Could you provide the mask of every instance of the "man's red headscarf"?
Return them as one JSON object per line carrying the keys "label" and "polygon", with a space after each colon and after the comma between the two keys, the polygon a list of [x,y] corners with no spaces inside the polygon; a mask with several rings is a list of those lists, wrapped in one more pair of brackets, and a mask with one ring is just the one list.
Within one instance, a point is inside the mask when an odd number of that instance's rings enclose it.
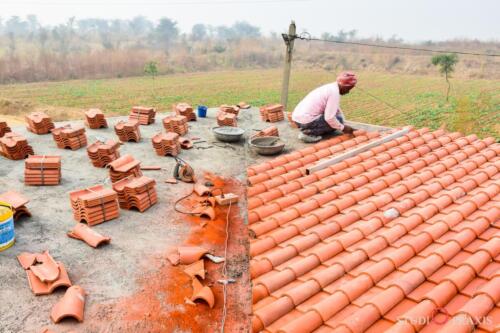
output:
{"label": "man's red headscarf", "polygon": [[337,83],[341,86],[349,87],[353,87],[356,85],[357,81],[356,75],[354,73],[350,72],[342,72],[337,78]]}

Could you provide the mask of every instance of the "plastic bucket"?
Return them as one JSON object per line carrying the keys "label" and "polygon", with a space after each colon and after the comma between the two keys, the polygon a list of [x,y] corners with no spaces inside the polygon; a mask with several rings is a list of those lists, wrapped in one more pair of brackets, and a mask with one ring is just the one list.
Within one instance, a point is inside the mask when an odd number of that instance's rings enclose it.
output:
{"label": "plastic bucket", "polygon": [[13,245],[15,241],[14,220],[12,206],[5,202],[0,202],[0,251],[6,250]]}
{"label": "plastic bucket", "polygon": [[207,108],[208,110],[207,106],[201,105],[199,105],[197,109],[198,115],[199,117],[204,118],[206,117],[207,113]]}

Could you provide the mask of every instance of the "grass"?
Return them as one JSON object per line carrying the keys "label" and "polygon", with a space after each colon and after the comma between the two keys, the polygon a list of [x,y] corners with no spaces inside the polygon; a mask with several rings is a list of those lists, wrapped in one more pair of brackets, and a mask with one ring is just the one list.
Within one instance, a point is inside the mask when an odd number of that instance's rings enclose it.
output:
{"label": "grass", "polygon": [[[139,104],[155,106],[161,111],[168,111],[173,103],[186,101],[194,105],[201,104],[215,106],[226,103],[236,103],[242,100],[257,106],[280,101],[281,69],[261,70],[227,71],[160,76],[153,80],[149,77],[97,80],[81,80],[8,85],[0,86],[0,113],[18,117],[32,109],[44,109],[57,120],[82,117],[82,110],[92,107],[100,108],[110,115],[123,115],[128,113],[131,106]],[[419,127],[437,128],[444,124],[451,130],[460,130],[466,133],[473,132],[481,136],[500,136],[500,80],[478,80],[452,79],[451,101],[445,102],[446,84],[442,77],[365,72],[359,72],[358,85],[364,90],[388,103],[391,107],[356,89],[342,99],[342,107],[348,119],[381,125],[398,126],[409,124]],[[293,71],[289,97],[289,110],[293,108],[307,92],[319,85],[334,80],[335,75],[329,71],[297,69]],[[6,100],[11,107],[2,108]],[[27,107],[16,108],[17,103]]]}

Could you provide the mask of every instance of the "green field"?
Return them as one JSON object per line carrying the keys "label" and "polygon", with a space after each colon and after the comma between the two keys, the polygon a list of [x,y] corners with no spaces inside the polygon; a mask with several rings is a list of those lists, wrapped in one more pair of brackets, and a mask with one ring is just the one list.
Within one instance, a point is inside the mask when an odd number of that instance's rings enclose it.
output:
{"label": "green field", "polygon": [[[225,71],[163,76],[153,79],[146,77],[94,80],[83,80],[7,85],[0,86],[0,112],[17,117],[34,108],[47,110],[57,120],[82,117],[81,110],[96,106],[111,115],[127,114],[131,106],[139,104],[155,106],[161,111],[170,110],[172,103],[185,101],[194,105],[201,104],[212,106],[234,103],[243,100],[256,106],[280,101],[281,69],[267,70]],[[410,124],[415,126],[437,128],[446,123],[447,129],[500,138],[500,80],[477,80],[453,79],[450,101],[445,101],[446,83],[442,77],[364,72],[359,72],[358,86],[392,106],[377,100],[358,89],[354,89],[350,95],[343,97],[341,105],[348,119],[381,125],[394,126]],[[333,80],[336,74],[325,71],[298,69],[292,72],[289,107],[290,111],[308,91],[319,85]]]}

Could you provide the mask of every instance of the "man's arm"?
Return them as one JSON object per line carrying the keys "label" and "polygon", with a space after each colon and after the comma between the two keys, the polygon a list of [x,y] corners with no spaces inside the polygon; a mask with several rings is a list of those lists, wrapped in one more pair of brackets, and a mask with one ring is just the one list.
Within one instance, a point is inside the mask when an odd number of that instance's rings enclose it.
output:
{"label": "man's arm", "polygon": [[336,116],[339,109],[340,99],[339,95],[337,94],[328,97],[328,100],[325,109],[324,115],[325,121],[329,124],[331,128],[343,131],[344,127],[344,125],[340,123]]}

